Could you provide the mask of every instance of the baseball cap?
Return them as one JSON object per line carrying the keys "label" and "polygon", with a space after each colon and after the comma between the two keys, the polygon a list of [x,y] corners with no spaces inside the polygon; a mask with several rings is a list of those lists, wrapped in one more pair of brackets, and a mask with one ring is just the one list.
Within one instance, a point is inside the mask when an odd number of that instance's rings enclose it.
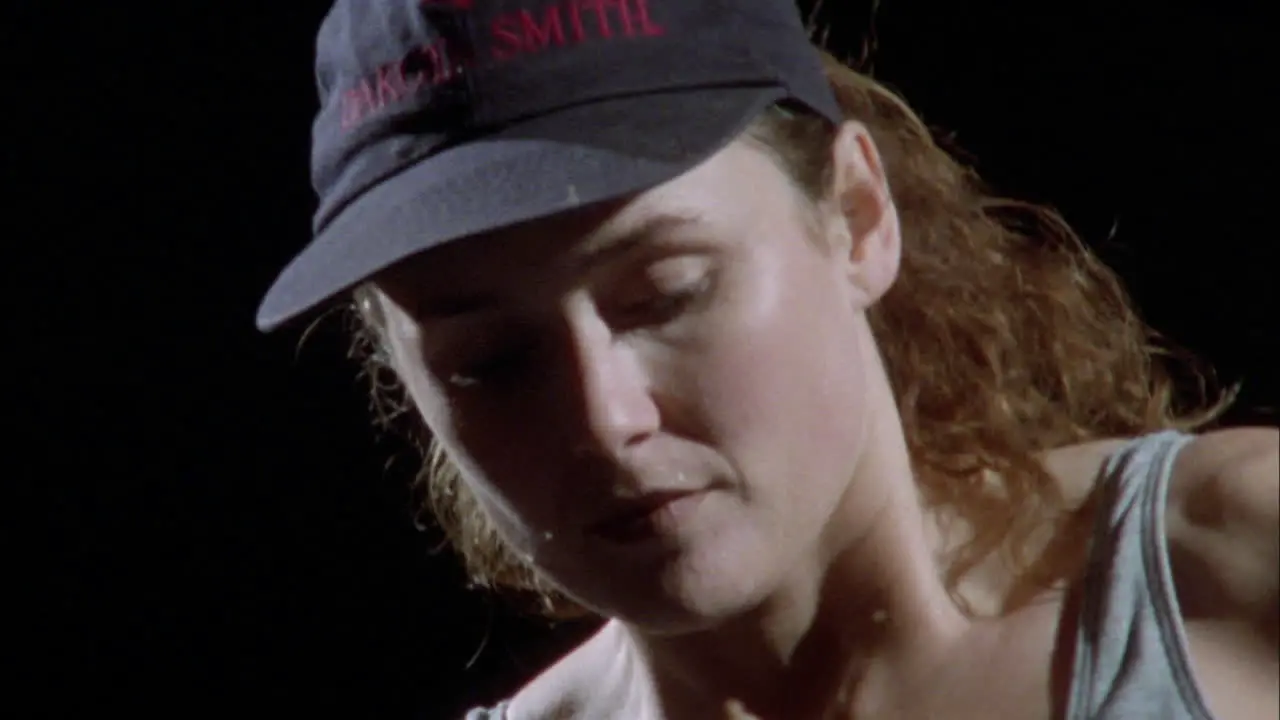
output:
{"label": "baseball cap", "polygon": [[338,0],[323,21],[317,40],[316,73],[321,106],[313,124],[311,178],[318,200],[311,241],[283,270],[260,304],[256,319],[259,330],[271,330],[323,304],[400,261],[442,244],[646,190],[689,171],[730,143],[769,105],[792,102],[837,122],[842,116],[793,0]]}

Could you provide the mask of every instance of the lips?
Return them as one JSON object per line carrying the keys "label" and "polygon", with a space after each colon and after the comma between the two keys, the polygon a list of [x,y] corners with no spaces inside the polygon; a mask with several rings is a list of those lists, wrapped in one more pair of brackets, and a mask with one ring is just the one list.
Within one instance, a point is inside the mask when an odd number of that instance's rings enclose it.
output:
{"label": "lips", "polygon": [[676,508],[691,504],[704,493],[700,491],[656,492],[620,504],[603,519],[589,526],[590,533],[608,541],[620,544],[630,544],[644,540],[674,529],[685,513],[674,512]]}

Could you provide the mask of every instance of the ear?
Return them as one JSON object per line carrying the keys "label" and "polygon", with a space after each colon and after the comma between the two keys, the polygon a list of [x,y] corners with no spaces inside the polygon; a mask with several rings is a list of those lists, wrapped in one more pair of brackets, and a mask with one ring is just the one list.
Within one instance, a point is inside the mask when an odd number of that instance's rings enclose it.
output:
{"label": "ear", "polygon": [[899,220],[879,153],[867,128],[860,123],[848,121],[841,126],[832,147],[832,184],[830,190],[832,247],[836,249],[861,305],[868,306],[880,299],[888,290],[896,279],[900,265],[901,239]]}

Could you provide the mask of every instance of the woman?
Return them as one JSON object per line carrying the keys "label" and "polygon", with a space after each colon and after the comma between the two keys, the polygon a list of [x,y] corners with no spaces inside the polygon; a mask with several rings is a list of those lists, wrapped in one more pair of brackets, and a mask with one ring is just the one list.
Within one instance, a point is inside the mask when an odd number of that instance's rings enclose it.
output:
{"label": "woman", "polygon": [[1254,428],[1193,435],[1222,405],[1178,406],[1165,370],[1115,279],[1049,211],[987,196],[974,176],[940,149],[908,108],[880,86],[814,51],[789,0],[492,3],[355,0],[337,3],[321,30],[317,68],[323,107],[315,125],[316,239],[284,272],[260,309],[259,326],[269,329],[353,289],[378,399],[392,377],[405,402],[385,407],[430,445],[423,477],[433,509],[477,581],[540,597],[548,613],[591,613],[607,620],[598,633],[505,702],[472,717],[539,718],[891,717],[1272,718],[1277,708],[1277,432]]}

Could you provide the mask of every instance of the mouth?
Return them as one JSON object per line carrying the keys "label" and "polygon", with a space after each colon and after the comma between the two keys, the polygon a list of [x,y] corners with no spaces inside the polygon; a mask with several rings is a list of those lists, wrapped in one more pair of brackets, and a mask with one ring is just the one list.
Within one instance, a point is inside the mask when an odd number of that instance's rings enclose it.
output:
{"label": "mouth", "polygon": [[705,495],[706,491],[682,491],[651,494],[626,503],[600,521],[591,525],[588,529],[591,534],[614,544],[629,545],[676,532],[687,520],[689,514]]}

